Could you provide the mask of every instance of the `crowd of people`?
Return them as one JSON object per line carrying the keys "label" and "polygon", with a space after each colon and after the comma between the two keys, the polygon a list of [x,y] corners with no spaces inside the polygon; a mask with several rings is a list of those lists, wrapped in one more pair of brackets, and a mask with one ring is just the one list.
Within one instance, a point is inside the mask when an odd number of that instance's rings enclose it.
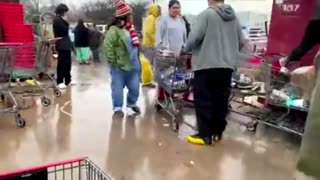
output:
{"label": "crowd of people", "polygon": [[[114,19],[108,26],[108,30],[102,45],[103,54],[106,58],[110,69],[113,110],[115,115],[123,117],[124,88],[128,88],[127,101],[127,108],[130,114],[140,114],[140,109],[137,104],[140,93],[141,64],[139,58],[139,49],[149,60],[152,65],[156,49],[163,48],[170,50],[177,56],[184,51],[192,53],[192,58],[188,62],[188,67],[194,71],[194,81],[193,90],[195,107],[199,133],[187,137],[188,142],[196,144],[209,145],[221,140],[223,132],[227,124],[226,117],[228,110],[228,98],[230,94],[231,74],[236,69],[239,53],[244,43],[240,24],[233,9],[222,0],[208,0],[209,7],[200,14],[191,31],[189,23],[185,17],[181,15],[181,3],[177,0],[170,0],[168,7],[168,14],[161,14],[161,8],[157,5],[150,5],[149,14],[145,19],[143,31],[143,40],[141,44],[138,34],[133,24],[132,9],[127,3],[121,0],[116,0],[116,10]],[[99,49],[103,37],[93,26],[91,30],[84,25],[84,21],[80,19],[74,31],[74,45],[68,35],[69,25],[67,18],[68,7],[62,4],[57,7],[53,25],[55,37],[62,38],[55,44],[58,52],[57,81],[61,89],[74,83],[71,79],[71,51],[75,48],[76,58],[79,64],[89,64],[90,48],[95,60],[99,60]],[[163,101],[166,91],[158,86],[158,100]],[[188,100],[190,94],[185,94],[184,100]]]}
{"label": "crowd of people", "polygon": [[102,44],[104,36],[101,32],[98,31],[95,24],[89,27],[86,27],[83,20],[80,18],[74,30],[70,33],[71,28],[68,19],[68,14],[69,9],[66,4],[61,4],[55,9],[56,16],[53,21],[53,32],[55,38],[62,38],[57,41],[55,47],[58,54],[57,73],[57,84],[60,89],[65,89],[69,85],[73,85],[77,83],[71,79],[72,50],[75,52],[77,62],[81,65],[88,65],[90,64],[89,60],[92,53],[92,59],[96,62],[100,62],[99,54],[99,50]]}
{"label": "crowd of people", "polygon": [[[186,137],[189,142],[195,144],[209,145],[221,140],[223,132],[227,124],[226,117],[228,110],[228,100],[230,93],[231,76],[237,65],[240,53],[239,53],[244,44],[244,39],[242,33],[241,26],[231,6],[224,4],[223,0],[208,0],[209,7],[200,14],[191,31],[187,19],[181,15],[181,3],[177,0],[171,0],[168,5],[168,14],[161,14],[159,6],[153,4],[149,8],[149,13],[144,23],[142,47],[142,53],[153,63],[155,49],[162,48],[168,49],[178,56],[180,53],[192,51],[192,59],[188,66],[194,71],[194,82],[193,89],[196,114],[199,133]],[[122,1],[118,0],[116,3],[116,12],[115,19],[109,26],[104,46],[105,54],[110,67],[113,108],[115,115],[124,116],[122,109],[124,92],[122,89],[126,87],[128,89],[127,102],[127,108],[135,113],[140,113],[140,109],[136,104],[139,96],[140,76],[141,67],[138,56],[138,50],[140,46],[139,40],[132,21],[132,10],[129,5]],[[166,92],[163,88],[158,87],[158,100],[162,101]],[[188,99],[188,93],[184,98]]]}
{"label": "crowd of people", "polygon": [[[198,133],[193,135],[189,135],[186,139],[192,144],[211,145],[221,140],[227,124],[226,118],[228,111],[228,101],[230,94],[231,77],[239,62],[240,52],[244,45],[244,39],[241,26],[232,7],[224,3],[224,0],[208,0],[208,7],[198,17],[191,30],[189,22],[181,14],[181,3],[177,0],[170,0],[168,7],[168,14],[161,14],[161,8],[156,5],[150,5],[148,15],[144,22],[142,43],[139,42],[138,34],[133,25],[132,10],[128,4],[121,0],[116,0],[116,11],[114,19],[108,26],[108,30],[102,43],[103,35],[99,34],[94,26],[92,31],[86,27],[81,19],[74,31],[75,35],[75,40],[73,45],[68,34],[69,26],[67,19],[68,6],[62,4],[57,7],[56,12],[57,16],[54,20],[54,36],[62,39],[56,42],[56,48],[58,52],[57,82],[62,89],[73,83],[71,79],[71,51],[75,48],[79,64],[89,64],[90,48],[95,60],[99,62],[99,49],[101,45],[110,69],[113,110],[116,116],[124,116],[123,108],[124,94],[123,88],[128,88],[127,101],[127,108],[134,114],[140,114],[140,109],[137,105],[140,89],[140,80],[141,66],[139,58],[139,50],[153,63],[156,48],[165,48],[172,51],[177,56],[184,52],[192,52],[192,58],[187,66],[194,71],[193,91]],[[316,32],[319,28],[319,17],[316,11],[316,17],[311,20],[302,43],[284,62],[300,59],[310,49],[317,44],[319,39]],[[310,169],[308,162],[313,162],[311,158],[320,157],[313,154],[317,152],[309,147],[310,143],[304,143],[303,147],[305,152],[299,164],[301,170]],[[310,128],[306,130],[307,138],[316,144],[313,134],[314,128]],[[163,100],[166,91],[158,86],[158,100]],[[310,118],[316,115],[312,106]],[[90,36],[95,38],[89,40]],[[318,173],[314,170],[313,174]]]}

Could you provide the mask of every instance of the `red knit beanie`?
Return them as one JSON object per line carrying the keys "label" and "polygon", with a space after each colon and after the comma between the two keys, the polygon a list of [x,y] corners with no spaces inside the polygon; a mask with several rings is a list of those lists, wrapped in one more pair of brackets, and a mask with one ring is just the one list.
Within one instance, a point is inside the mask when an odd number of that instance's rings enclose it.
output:
{"label": "red knit beanie", "polygon": [[132,11],[132,10],[130,6],[122,0],[115,0],[116,10],[116,17],[120,17],[125,16],[133,12]]}

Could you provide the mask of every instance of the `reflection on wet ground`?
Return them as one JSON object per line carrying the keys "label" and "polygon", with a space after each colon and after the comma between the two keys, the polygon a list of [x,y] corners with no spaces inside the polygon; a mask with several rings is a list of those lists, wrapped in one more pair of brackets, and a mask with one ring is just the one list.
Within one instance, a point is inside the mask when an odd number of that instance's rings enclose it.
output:
{"label": "reflection on wet ground", "polygon": [[152,103],[156,94],[154,89],[142,89],[139,104],[142,110],[141,116],[134,118],[125,117],[121,119],[112,119],[109,75],[105,65],[98,64],[89,66],[73,67],[73,77],[79,84],[66,90],[61,98],[55,98],[48,94],[53,103],[48,107],[43,107],[38,98],[34,100],[35,106],[21,112],[28,125],[22,129],[16,127],[12,114],[0,115],[0,171],[17,169],[49,162],[83,156],[88,157],[116,179],[125,180],[155,180],[159,179],[190,180],[197,179],[202,180],[284,180],[291,179],[295,166],[299,145],[299,138],[292,135],[280,132],[271,128],[260,126],[255,134],[247,131],[236,123],[230,122],[223,142],[212,147],[200,147],[187,144],[183,137],[187,134],[195,132],[189,125],[195,126],[195,119],[193,115],[193,110],[185,110],[183,119],[188,123],[182,125],[178,134],[174,133],[168,125],[169,118],[163,113],[157,114]]}

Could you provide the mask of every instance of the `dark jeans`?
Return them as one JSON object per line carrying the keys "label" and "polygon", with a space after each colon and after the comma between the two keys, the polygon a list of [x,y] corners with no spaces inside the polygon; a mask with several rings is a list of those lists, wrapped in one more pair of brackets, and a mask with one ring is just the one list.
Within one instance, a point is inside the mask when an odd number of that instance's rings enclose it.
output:
{"label": "dark jeans", "polygon": [[98,61],[99,59],[99,47],[93,47],[89,48],[91,49],[93,57],[93,61],[94,60]]}
{"label": "dark jeans", "polygon": [[64,82],[67,86],[71,81],[71,66],[72,62],[71,57],[71,51],[65,50],[58,50],[58,56],[57,73],[57,84],[60,84]]}
{"label": "dark jeans", "polygon": [[199,130],[199,135],[203,137],[210,137],[213,135],[221,135],[224,131],[227,124],[226,118],[228,111],[228,100],[230,95],[231,87],[231,78],[233,70],[229,69],[219,68],[214,69],[210,69],[195,71],[194,74],[193,88],[194,94],[194,102],[196,114],[198,130]]}

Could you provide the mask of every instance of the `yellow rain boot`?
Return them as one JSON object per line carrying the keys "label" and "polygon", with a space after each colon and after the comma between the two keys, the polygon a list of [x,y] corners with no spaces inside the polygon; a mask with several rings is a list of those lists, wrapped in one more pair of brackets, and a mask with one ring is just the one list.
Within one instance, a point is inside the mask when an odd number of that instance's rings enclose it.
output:
{"label": "yellow rain boot", "polygon": [[202,137],[198,134],[194,135],[188,135],[186,138],[189,143],[199,145],[213,145],[213,142],[211,137]]}

